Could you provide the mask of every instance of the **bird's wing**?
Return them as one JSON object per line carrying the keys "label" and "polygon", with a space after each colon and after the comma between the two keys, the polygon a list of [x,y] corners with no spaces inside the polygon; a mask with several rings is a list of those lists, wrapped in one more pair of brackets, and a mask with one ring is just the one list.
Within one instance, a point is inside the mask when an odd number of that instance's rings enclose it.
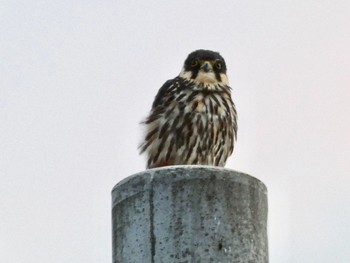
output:
{"label": "bird's wing", "polygon": [[154,101],[152,105],[152,109],[154,109],[164,104],[164,99],[166,98],[166,94],[168,94],[169,90],[170,89],[172,88],[174,83],[174,79],[173,79],[166,81],[160,89],[159,89]]}

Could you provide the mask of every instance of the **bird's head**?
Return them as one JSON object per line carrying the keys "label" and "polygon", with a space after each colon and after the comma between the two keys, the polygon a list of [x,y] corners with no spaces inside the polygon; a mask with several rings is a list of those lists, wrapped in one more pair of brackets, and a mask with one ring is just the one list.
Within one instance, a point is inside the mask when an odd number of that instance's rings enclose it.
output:
{"label": "bird's head", "polygon": [[228,80],[226,74],[226,65],[224,60],[222,56],[217,52],[212,51],[208,50],[196,50],[188,55],[187,59],[186,59],[182,70],[179,76],[185,79],[197,82],[199,84],[209,85],[214,84],[219,84],[228,85]]}

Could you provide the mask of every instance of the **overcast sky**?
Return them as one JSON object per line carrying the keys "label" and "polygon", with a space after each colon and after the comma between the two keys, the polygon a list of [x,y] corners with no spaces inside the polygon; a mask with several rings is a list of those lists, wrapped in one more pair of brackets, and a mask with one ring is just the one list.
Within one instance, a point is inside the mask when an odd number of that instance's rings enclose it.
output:
{"label": "overcast sky", "polygon": [[58,263],[68,262],[77,263],[111,262],[111,189],[121,179],[145,169],[145,158],[138,154],[137,147],[142,137],[140,123],[148,113],[156,92],[166,80],[175,77],[180,71],[184,60],[191,51],[201,48],[219,51],[225,59],[239,117],[238,139],[234,153],[226,167],[247,173],[263,181],[269,190],[269,239],[271,263],[350,263],[350,105],[350,5],[348,0],[264,1],[253,0],[243,1],[80,1],[2,0],[0,5],[0,262],[33,263],[43,262]]}

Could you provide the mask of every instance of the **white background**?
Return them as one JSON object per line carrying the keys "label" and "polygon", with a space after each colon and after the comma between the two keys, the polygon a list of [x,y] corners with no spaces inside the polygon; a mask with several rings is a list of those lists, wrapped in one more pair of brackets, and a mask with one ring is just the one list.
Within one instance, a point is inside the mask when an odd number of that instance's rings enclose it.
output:
{"label": "white background", "polygon": [[164,82],[178,74],[188,53],[199,48],[210,49],[221,52],[228,66],[228,74],[239,116],[239,134],[234,154],[226,167],[248,173],[262,180],[269,189],[269,239],[271,263],[309,263],[350,262],[350,118],[350,5],[348,0],[262,1],[255,0],[241,1],[78,1],[64,0],[56,1],[24,0],[22,1],[0,1],[0,262],[27,262],[74,263],[111,262],[111,220],[110,191],[119,180],[145,169],[145,158],[138,155],[137,147],[142,137],[140,122],[147,115],[156,92]]}

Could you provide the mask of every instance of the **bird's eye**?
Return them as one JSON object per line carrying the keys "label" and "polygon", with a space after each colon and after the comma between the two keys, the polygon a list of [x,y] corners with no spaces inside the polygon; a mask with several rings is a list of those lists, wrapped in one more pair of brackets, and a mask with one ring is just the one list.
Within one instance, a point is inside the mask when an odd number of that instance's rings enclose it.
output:
{"label": "bird's eye", "polygon": [[220,70],[222,67],[222,63],[220,62],[216,62],[215,67]]}
{"label": "bird's eye", "polygon": [[191,65],[191,67],[196,67],[198,65],[198,61],[199,60],[196,59],[192,60]]}

